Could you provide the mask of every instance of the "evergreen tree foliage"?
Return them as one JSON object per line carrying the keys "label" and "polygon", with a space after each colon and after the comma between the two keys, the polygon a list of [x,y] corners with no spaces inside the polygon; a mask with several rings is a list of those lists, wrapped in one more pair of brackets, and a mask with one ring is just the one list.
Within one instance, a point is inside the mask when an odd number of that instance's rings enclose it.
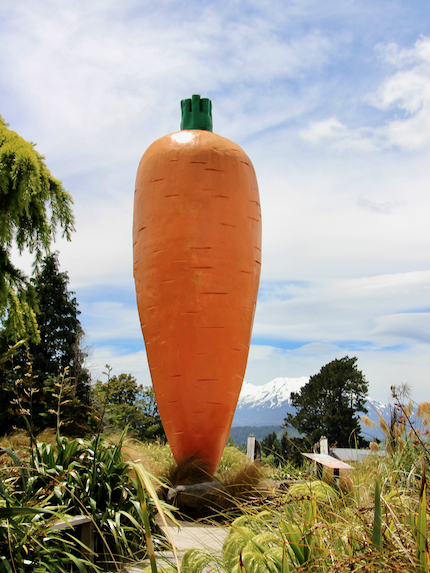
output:
{"label": "evergreen tree foliage", "polygon": [[261,441],[261,447],[264,451],[276,453],[276,454],[281,455],[281,448],[276,432],[273,432],[269,434]]}
{"label": "evergreen tree foliage", "polygon": [[[267,426],[233,426],[230,430],[230,434],[237,446],[242,446],[246,447],[247,439],[250,434],[253,434],[257,440],[261,443],[266,436],[274,431],[279,436],[282,427],[278,425],[269,425]],[[288,427],[289,436],[300,436],[299,432],[294,427]]]}
{"label": "evergreen tree foliage", "polygon": [[69,240],[74,227],[71,196],[66,192],[59,181],[53,178],[44,161],[44,157],[34,149],[34,144],[26,141],[10,129],[0,115],[0,319],[2,323],[7,317],[8,337],[15,342],[30,335],[34,340],[38,340],[34,301],[34,293],[23,273],[12,263],[11,256],[12,246],[16,247],[20,254],[26,249],[33,254],[36,268],[48,252],[58,227],[62,228],[62,235]]}
{"label": "evergreen tree foliage", "polygon": [[[30,412],[34,432],[40,431],[45,427],[57,427],[58,402],[60,393],[62,398],[60,411],[62,422],[66,427],[63,432],[75,433],[87,423],[89,405],[90,375],[84,364],[86,355],[82,348],[83,331],[78,317],[80,313],[74,293],[68,290],[68,273],[59,271],[58,252],[45,257],[40,269],[32,280],[37,306],[36,318],[39,330],[38,341],[31,340],[16,353],[11,360],[3,365],[4,369],[0,374],[0,399],[4,399],[8,405],[8,413],[0,422],[0,434],[10,431],[13,425],[19,425],[18,405],[13,402],[18,391],[22,403],[27,402],[27,407]],[[13,341],[8,335],[9,329],[5,328],[0,335],[0,350],[4,353]],[[31,393],[31,404],[28,403]]]}
{"label": "evergreen tree foliage", "polygon": [[265,437],[261,442],[261,447],[262,459],[266,458],[266,460],[273,464],[277,466],[281,464],[282,458],[282,454],[281,445],[278,439],[276,432],[272,432]]}
{"label": "evergreen tree foliage", "polygon": [[[32,359],[33,374],[38,377],[39,385],[45,385],[45,402],[49,402],[47,393],[54,382],[67,367],[69,379],[73,386],[73,394],[64,412],[68,422],[77,422],[84,423],[87,416],[86,410],[89,404],[90,380],[90,374],[84,364],[87,355],[82,348],[82,343],[84,334],[78,317],[80,313],[74,292],[68,291],[69,278],[67,272],[60,272],[59,268],[58,253],[53,253],[45,258],[40,272],[36,274],[34,281],[38,305],[37,321],[40,334],[40,343],[30,343],[30,352]],[[46,412],[46,404],[39,413],[46,418],[46,424],[50,425],[49,407]],[[55,390],[50,393],[55,395]]]}
{"label": "evergreen tree foliage", "polygon": [[58,253],[53,253],[45,258],[40,272],[35,275],[34,282],[38,305],[37,320],[40,333],[40,343],[30,345],[33,362],[33,369],[36,374],[56,376],[68,366],[73,368],[75,361],[76,347],[83,333],[78,317],[80,313],[78,309],[78,304],[73,292],[68,291],[69,278],[67,272],[60,272],[59,268]]}
{"label": "evergreen tree foliage", "polygon": [[[280,441],[282,455],[282,459],[286,462],[298,467],[302,466],[304,459],[301,452],[309,452],[312,448],[313,443],[308,443],[306,439],[300,436],[300,435],[296,429],[291,427],[285,428]],[[289,429],[293,429],[293,433],[290,433]]]}
{"label": "evergreen tree foliage", "polygon": [[140,415],[134,427],[134,430],[137,437],[142,440],[151,440],[158,439],[165,440],[166,437],[159,413],[157,404],[152,386],[148,386],[146,387],[142,387],[137,403]]}
{"label": "evergreen tree foliage", "polygon": [[165,439],[165,435],[152,387],[145,387],[138,385],[136,379],[130,374],[121,373],[117,376],[113,376],[106,382],[97,381],[92,393],[95,403],[101,417],[105,411],[108,428],[124,428],[128,425],[136,438],[142,440]]}
{"label": "evergreen tree foliage", "polygon": [[298,410],[295,415],[289,414],[285,420],[286,424],[292,425],[312,443],[316,443],[323,435],[327,436],[330,445],[336,444],[340,447],[352,447],[363,445],[365,441],[360,434],[360,427],[357,412],[366,413],[365,403],[367,398],[368,385],[361,371],[356,366],[357,358],[350,358],[346,356],[341,359],[337,359],[322,367],[319,373],[311,377],[308,383],[297,393],[291,393],[291,404]]}

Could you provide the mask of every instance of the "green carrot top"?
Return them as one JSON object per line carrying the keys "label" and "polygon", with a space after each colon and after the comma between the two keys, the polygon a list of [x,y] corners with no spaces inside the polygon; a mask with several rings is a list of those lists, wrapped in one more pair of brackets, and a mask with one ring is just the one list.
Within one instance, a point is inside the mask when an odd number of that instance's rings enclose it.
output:
{"label": "green carrot top", "polygon": [[213,131],[212,116],[212,103],[210,99],[206,98],[201,98],[200,95],[193,95],[192,98],[185,99],[181,101],[182,118],[180,126],[181,130],[194,129]]}

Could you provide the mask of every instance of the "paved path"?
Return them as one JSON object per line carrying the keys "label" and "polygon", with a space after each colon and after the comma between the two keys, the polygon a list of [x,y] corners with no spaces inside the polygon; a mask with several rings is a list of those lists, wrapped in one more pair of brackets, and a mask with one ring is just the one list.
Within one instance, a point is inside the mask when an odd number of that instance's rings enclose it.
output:
{"label": "paved path", "polygon": [[[183,555],[188,549],[195,548],[199,548],[208,550],[212,553],[220,555],[224,540],[228,532],[228,527],[222,526],[202,525],[198,523],[178,521],[179,527],[172,524],[169,528],[170,535],[176,548],[180,563]],[[173,551],[156,551],[156,557],[160,565],[167,561],[175,563]],[[128,573],[140,573],[142,566],[146,567],[150,564],[148,560],[136,567],[127,567]],[[158,518],[156,520],[161,529],[166,532],[165,527]],[[166,534],[166,541],[168,539]]]}
{"label": "paved path", "polygon": [[[174,544],[178,551],[183,552],[191,548],[201,548],[210,549],[217,552],[221,551],[223,543],[228,531],[228,527],[198,525],[181,522],[180,527],[174,526],[169,527],[170,534],[173,539]],[[165,531],[164,525],[162,528]]]}

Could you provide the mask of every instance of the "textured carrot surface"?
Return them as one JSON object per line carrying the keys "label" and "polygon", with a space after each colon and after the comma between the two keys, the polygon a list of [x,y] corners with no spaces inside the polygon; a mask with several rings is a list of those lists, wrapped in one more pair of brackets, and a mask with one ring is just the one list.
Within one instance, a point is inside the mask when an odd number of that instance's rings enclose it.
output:
{"label": "textured carrot surface", "polygon": [[251,161],[240,147],[226,139],[209,131],[184,130],[166,136],[153,143],[144,154],[139,165],[136,182],[133,229],[134,272],[139,313],[155,395],[166,435],[176,461],[195,456],[205,461],[211,471],[215,471],[227,440],[245,372],[257,297],[261,263],[261,215],[257,181]]}

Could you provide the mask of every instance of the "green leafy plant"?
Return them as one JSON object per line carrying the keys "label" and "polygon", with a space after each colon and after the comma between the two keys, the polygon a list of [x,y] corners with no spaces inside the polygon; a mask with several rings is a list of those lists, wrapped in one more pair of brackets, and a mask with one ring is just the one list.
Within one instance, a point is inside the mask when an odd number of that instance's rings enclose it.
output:
{"label": "green leafy plant", "polygon": [[372,546],[374,550],[378,551],[382,551],[382,518],[381,509],[380,486],[380,481],[378,476],[375,482],[374,507],[373,531],[372,536]]}
{"label": "green leafy plant", "polygon": [[430,569],[430,559],[427,540],[427,533],[426,529],[427,523],[426,489],[425,470],[423,471],[418,509],[416,519],[416,536],[417,558],[421,573],[428,573]]}
{"label": "green leafy plant", "polygon": [[36,567],[41,571],[50,571],[54,573],[62,573],[68,571],[74,566],[82,572],[92,569],[98,570],[87,557],[81,554],[81,542],[68,533],[62,535],[49,529],[53,519],[62,521],[63,515],[61,507],[51,505],[48,498],[38,506],[34,506],[32,501],[23,504],[4,483],[0,478],[0,573],[24,572],[29,567]]}
{"label": "green leafy plant", "polygon": [[[50,544],[35,547],[36,540],[43,538],[49,528],[47,524],[52,508],[57,508],[61,519],[76,515],[84,515],[91,518],[98,533],[95,539],[96,562],[107,565],[142,558],[146,553],[145,535],[148,522],[155,531],[154,518],[155,506],[133,476],[130,463],[124,460],[121,451],[126,434],[124,430],[116,444],[104,436],[95,437],[89,442],[79,439],[69,441],[57,432],[56,444],[36,443],[37,453],[25,465],[12,450],[2,449],[9,455],[13,465],[7,468],[8,477],[0,483],[0,498],[9,510],[18,507],[37,507],[39,518],[28,523],[27,514],[15,515],[13,524],[17,535],[21,535],[22,542],[15,541],[14,546],[33,546],[32,552],[37,554]],[[72,530],[65,533],[50,533],[50,539],[65,539],[64,543],[81,543]],[[0,545],[0,554],[7,551],[11,540],[4,538]],[[31,532],[31,543],[27,535],[21,534],[28,527]],[[145,498],[146,514],[142,513],[142,502]],[[93,471],[97,474],[94,480]]]}
{"label": "green leafy plant", "polygon": [[[186,573],[202,573],[206,571],[259,573],[263,571],[304,571],[324,573],[351,571],[358,573],[382,571],[389,573],[417,570],[423,573],[430,572],[427,539],[427,508],[425,476],[417,476],[418,466],[411,475],[410,460],[406,457],[399,458],[393,455],[384,457],[372,456],[357,464],[351,475],[351,489],[345,490],[302,474],[302,483],[293,484],[285,491],[270,492],[256,500],[254,505],[241,505],[242,515],[233,521],[224,544],[222,555],[216,556],[209,550],[193,549],[186,552],[182,562],[182,571]],[[405,438],[405,450],[412,446]]]}

